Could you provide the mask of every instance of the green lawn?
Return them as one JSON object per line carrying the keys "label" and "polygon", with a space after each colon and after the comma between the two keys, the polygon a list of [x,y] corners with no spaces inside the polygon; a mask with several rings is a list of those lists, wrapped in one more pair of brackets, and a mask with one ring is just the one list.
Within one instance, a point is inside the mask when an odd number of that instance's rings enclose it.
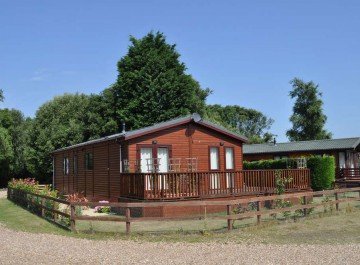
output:
{"label": "green lawn", "polygon": [[261,226],[254,226],[255,220],[250,218],[245,221],[235,223],[235,227],[242,229],[236,229],[231,232],[227,232],[225,228],[226,220],[173,221],[151,222],[140,222],[132,224],[132,234],[129,238],[124,235],[125,228],[125,224],[121,223],[101,222],[77,222],[77,228],[82,231],[76,235],[32,214],[11,202],[6,199],[0,199],[0,223],[11,229],[36,233],[47,233],[91,239],[128,239],[142,241],[162,241],[175,242],[179,241],[192,242],[207,242],[211,241],[226,242],[249,243],[270,243],[289,244],[293,243],[326,244],[360,243],[360,210],[359,203],[345,204],[340,205],[341,212],[332,212],[323,213],[322,209],[307,218],[300,218],[295,221],[293,219],[285,220],[273,220],[270,218],[264,218],[265,220]]}

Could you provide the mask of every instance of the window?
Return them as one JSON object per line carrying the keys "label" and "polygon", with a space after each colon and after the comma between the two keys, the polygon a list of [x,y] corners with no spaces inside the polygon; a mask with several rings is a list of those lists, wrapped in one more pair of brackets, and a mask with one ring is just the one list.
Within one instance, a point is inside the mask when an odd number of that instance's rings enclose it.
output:
{"label": "window", "polygon": [[77,160],[77,155],[74,155],[73,160],[73,174],[77,174],[78,173]]}
{"label": "window", "polygon": [[64,175],[68,175],[69,173],[69,161],[68,157],[64,157],[63,162],[63,173]]}
{"label": "window", "polygon": [[143,173],[152,172],[153,170],[153,153],[152,148],[141,148],[140,150],[140,154],[141,172]]}
{"label": "window", "polygon": [[234,149],[231,147],[225,147],[225,160],[226,164],[225,166],[226,168],[224,169],[229,170],[233,170],[234,168]]}
{"label": "window", "polygon": [[85,158],[85,166],[86,170],[93,170],[93,154],[91,153],[86,153]]}
{"label": "window", "polygon": [[217,147],[210,147],[210,170],[219,170],[219,148]]}

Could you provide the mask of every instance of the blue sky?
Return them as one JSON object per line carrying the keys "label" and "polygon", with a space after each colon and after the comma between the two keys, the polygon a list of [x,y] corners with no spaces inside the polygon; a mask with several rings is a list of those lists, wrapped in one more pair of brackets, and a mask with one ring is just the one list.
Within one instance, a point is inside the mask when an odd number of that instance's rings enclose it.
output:
{"label": "blue sky", "polygon": [[0,86],[5,92],[6,101],[0,106],[20,109],[28,116],[33,116],[40,105],[58,95],[65,93],[98,93],[116,80],[117,74],[116,63],[126,53],[130,35],[141,37],[151,30],[164,32],[169,42],[177,44],[177,48],[190,73],[203,86],[214,90],[207,103],[235,104],[259,110],[275,120],[271,131],[278,135],[278,141],[286,141],[285,131],[292,126],[289,122],[293,104],[288,95],[291,88],[289,82],[294,76],[319,83],[323,96],[325,113],[328,117],[327,128],[335,138],[360,136],[359,80],[360,70],[360,1],[286,1],[114,1],[0,1]]}

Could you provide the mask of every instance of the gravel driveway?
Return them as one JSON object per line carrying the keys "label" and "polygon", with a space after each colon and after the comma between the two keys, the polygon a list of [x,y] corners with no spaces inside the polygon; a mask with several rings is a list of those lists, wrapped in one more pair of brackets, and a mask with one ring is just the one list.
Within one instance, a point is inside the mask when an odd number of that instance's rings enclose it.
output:
{"label": "gravel driveway", "polygon": [[267,245],[263,244],[255,245],[227,244],[211,243],[207,244],[199,243],[140,243],[132,241],[96,241],[45,234],[35,234],[10,230],[0,225],[0,264],[295,264],[360,264],[360,245],[340,245],[326,246],[314,245]]}
{"label": "gravel driveway", "polygon": [[[209,243],[210,244],[196,243],[152,243],[148,242],[142,243],[121,240],[115,241],[97,241],[45,234],[35,234],[10,230],[0,224],[0,264],[360,264],[360,244],[338,245],[288,245],[258,244],[254,245]],[[6,197],[6,192],[1,190],[0,197]]]}

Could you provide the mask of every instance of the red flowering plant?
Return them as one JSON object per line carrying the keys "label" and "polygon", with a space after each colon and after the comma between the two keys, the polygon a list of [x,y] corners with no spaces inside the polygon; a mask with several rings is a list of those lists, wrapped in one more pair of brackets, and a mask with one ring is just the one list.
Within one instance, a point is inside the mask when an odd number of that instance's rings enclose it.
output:
{"label": "red flowering plant", "polygon": [[39,183],[33,178],[27,178],[25,179],[13,179],[8,183],[8,187],[25,191],[35,193],[37,192]]}

